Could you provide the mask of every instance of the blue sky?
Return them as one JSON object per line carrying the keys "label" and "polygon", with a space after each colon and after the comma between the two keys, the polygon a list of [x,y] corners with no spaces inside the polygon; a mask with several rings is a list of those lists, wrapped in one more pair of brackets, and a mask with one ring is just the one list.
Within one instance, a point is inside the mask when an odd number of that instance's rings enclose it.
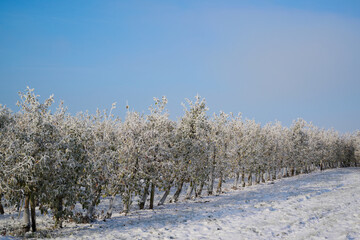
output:
{"label": "blue sky", "polygon": [[15,104],[18,98],[17,92],[23,90],[28,86],[32,87],[43,99],[54,93],[57,105],[62,98],[71,113],[88,110],[93,113],[97,108],[110,108],[113,102],[117,102],[116,114],[124,117],[126,101],[133,110],[146,113],[148,108],[153,102],[153,97],[167,96],[169,100],[168,108],[172,119],[176,119],[183,114],[181,102],[198,94],[206,98],[211,113],[220,111],[242,113],[244,117],[254,119],[262,123],[278,120],[289,126],[292,120],[301,117],[321,127],[328,128],[333,127],[342,132],[360,130],[360,1],[333,0],[275,1],[196,1],[11,1],[2,0],[0,4],[0,102],[17,111]]}

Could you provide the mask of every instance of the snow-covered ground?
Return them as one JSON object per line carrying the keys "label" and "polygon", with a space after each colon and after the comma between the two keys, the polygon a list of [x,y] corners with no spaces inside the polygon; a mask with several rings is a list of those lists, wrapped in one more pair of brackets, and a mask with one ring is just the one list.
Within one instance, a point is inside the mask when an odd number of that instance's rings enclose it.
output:
{"label": "snow-covered ground", "polygon": [[[279,180],[238,190],[230,190],[231,182],[226,183],[227,192],[219,196],[206,196],[200,199],[184,201],[157,207],[153,210],[133,210],[127,217],[116,212],[110,220],[97,222],[90,224],[79,224],[67,223],[64,228],[53,233],[59,239],[196,239],[360,239],[360,168],[342,168],[313,173]],[[11,215],[0,216],[0,225],[11,222]],[[43,217],[39,217],[39,228],[47,220]]]}

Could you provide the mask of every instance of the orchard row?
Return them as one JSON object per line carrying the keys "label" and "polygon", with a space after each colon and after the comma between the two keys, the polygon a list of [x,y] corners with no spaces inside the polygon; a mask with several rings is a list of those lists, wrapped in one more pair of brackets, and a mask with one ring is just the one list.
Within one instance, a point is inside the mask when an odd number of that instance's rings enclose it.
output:
{"label": "orchard row", "polygon": [[[184,185],[188,185],[186,198],[198,197],[205,192],[210,195],[221,193],[223,180],[234,178],[234,188],[321,169],[339,167],[356,166],[355,152],[359,138],[359,133],[340,135],[337,131],[320,129],[301,119],[295,120],[290,127],[284,127],[278,122],[261,125],[253,120],[243,120],[240,115],[227,114],[222,112],[209,118],[205,101],[197,96],[194,101],[188,100],[184,107],[184,115],[177,121],[170,120],[166,110],[167,98],[156,99],[147,116],[129,110],[124,121],[114,117],[111,112],[116,106],[111,107],[110,113],[98,111],[95,115],[80,113],[75,116],[66,113],[66,109],[61,104],[54,114],[49,109],[53,102],[53,97],[48,98],[44,103],[40,103],[33,90],[28,88],[25,92],[20,93],[19,112],[13,113],[5,107],[0,105],[0,212],[1,210],[1,198],[11,205],[24,206],[24,229],[36,231],[36,219],[35,208],[38,206],[42,213],[53,212],[56,226],[61,226],[62,221],[74,217],[74,205],[79,202],[88,214],[84,217],[91,221],[94,217],[96,207],[104,196],[111,197],[111,203],[105,217],[111,218],[115,196],[121,196],[124,213],[128,212],[135,196],[140,209],[144,208],[146,202],[150,197],[150,208],[154,208],[154,196],[156,189],[164,193],[158,205],[164,204],[167,199],[172,202],[178,201]],[[174,194],[169,195],[171,189],[175,189]]]}

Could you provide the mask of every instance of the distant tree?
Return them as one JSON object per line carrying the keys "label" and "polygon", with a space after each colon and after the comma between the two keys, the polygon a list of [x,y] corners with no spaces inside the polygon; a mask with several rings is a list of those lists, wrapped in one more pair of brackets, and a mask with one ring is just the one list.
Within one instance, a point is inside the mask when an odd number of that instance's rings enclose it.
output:
{"label": "distant tree", "polygon": [[210,161],[211,167],[208,192],[211,195],[213,191],[213,186],[215,178],[219,179],[217,188],[216,189],[216,194],[220,194],[222,191],[222,186],[223,182],[229,174],[230,168],[230,146],[232,138],[231,125],[230,127],[229,115],[221,111],[219,115],[214,114],[211,124],[211,128],[210,132],[211,134],[212,150],[210,150],[212,161]]}
{"label": "distant tree", "polygon": [[172,141],[174,134],[174,124],[168,118],[168,114],[166,110],[167,99],[164,97],[161,99],[154,98],[154,105],[150,107],[150,114],[146,116],[146,121],[143,134],[144,138],[144,157],[141,162],[140,167],[142,175],[142,180],[145,186],[140,199],[140,209],[144,208],[148,193],[150,196],[150,204],[149,208],[153,210],[155,191],[156,187],[165,190],[164,195],[159,204],[163,204],[170,191],[173,175],[171,169],[173,168],[172,145]]}
{"label": "distant tree", "polygon": [[195,103],[188,99],[187,98],[188,108],[184,103],[185,114],[181,119],[176,130],[176,134],[174,148],[176,159],[176,183],[177,189],[172,199],[173,203],[177,201],[182,190],[183,185],[185,182],[189,182],[189,188],[187,192],[187,198],[189,198],[196,187],[196,185],[200,185],[204,179],[203,173],[205,165],[203,163],[207,161],[208,155],[207,136],[209,127],[208,118],[206,114],[208,109],[206,106],[205,99],[201,99],[201,96],[195,96]]}
{"label": "distant tree", "polygon": [[[19,93],[21,100],[17,103],[21,109],[19,113],[14,116],[14,120],[9,127],[7,135],[8,146],[3,153],[3,175],[2,188],[5,192],[12,203],[18,203],[21,198],[25,197],[24,216],[24,230],[29,231],[31,226],[32,231],[36,231],[36,216],[35,211],[36,201],[42,202],[51,197],[51,193],[46,192],[44,186],[49,180],[57,163],[56,149],[57,147],[58,132],[54,124],[53,118],[50,112],[49,108],[53,102],[53,96],[50,96],[44,103],[40,103],[37,95],[34,94],[33,89],[28,88],[24,93]],[[30,208],[31,210],[31,224],[30,223]]]}
{"label": "distant tree", "polygon": [[[232,118],[230,122],[230,130],[232,133],[232,137],[230,143],[230,148],[229,152],[230,156],[230,162],[232,171],[235,175],[235,181],[233,187],[235,189],[237,189],[239,184],[240,179],[242,184],[245,184],[245,160],[244,158],[246,150],[245,145],[246,144],[245,137],[245,131],[244,124],[241,117],[241,113],[237,116]],[[241,173],[241,179],[239,178]]]}
{"label": "distant tree", "polygon": [[7,173],[3,171],[6,169],[5,162],[6,153],[5,152],[7,148],[8,148],[10,143],[8,140],[8,136],[9,126],[12,121],[13,123],[13,116],[10,110],[4,106],[0,104],[0,214],[4,214],[4,208],[2,204],[2,200],[3,194],[5,191],[7,179],[5,177]]}
{"label": "distant tree", "polygon": [[119,163],[120,165],[119,179],[121,179],[119,189],[122,198],[123,204],[123,211],[126,215],[129,212],[132,201],[133,194],[139,194],[144,187],[141,180],[144,178],[144,174],[140,171],[141,167],[141,163],[144,161],[145,153],[144,131],[146,126],[146,119],[140,114],[136,112],[131,112],[129,111],[123,124],[120,138],[121,142]]}

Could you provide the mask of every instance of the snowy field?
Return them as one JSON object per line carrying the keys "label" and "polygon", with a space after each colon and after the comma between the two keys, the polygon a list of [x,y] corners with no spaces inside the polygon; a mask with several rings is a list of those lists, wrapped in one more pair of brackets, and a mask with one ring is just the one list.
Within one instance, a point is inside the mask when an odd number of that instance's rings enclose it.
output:
{"label": "snowy field", "polygon": [[[219,196],[207,196],[194,200],[182,200],[177,203],[157,207],[153,210],[132,210],[127,217],[117,212],[122,207],[117,205],[118,209],[110,220],[105,221],[98,221],[91,224],[83,224],[65,223],[65,227],[52,233],[55,238],[60,239],[196,239],[360,239],[360,168],[342,168],[313,173],[279,180],[238,190],[231,190],[231,181],[225,184],[225,193]],[[10,224],[17,219],[16,213],[0,216],[0,228],[6,224]],[[44,223],[52,220],[48,217],[39,216],[39,230],[48,226]],[[106,209],[106,201],[99,207]]]}

